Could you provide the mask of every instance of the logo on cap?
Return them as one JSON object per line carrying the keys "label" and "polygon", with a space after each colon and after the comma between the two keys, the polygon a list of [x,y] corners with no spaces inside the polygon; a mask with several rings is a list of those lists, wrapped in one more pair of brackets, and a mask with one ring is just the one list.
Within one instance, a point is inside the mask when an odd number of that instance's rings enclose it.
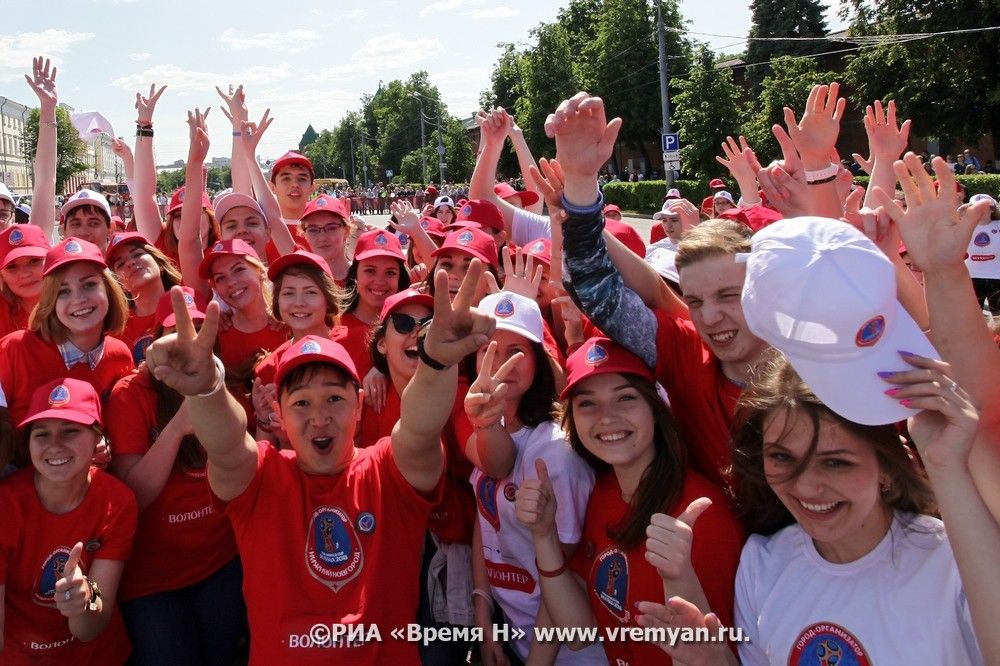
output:
{"label": "logo on cap", "polygon": [[8,239],[9,244],[13,246],[19,245],[24,239],[23,232],[19,229],[15,228],[10,234]]}
{"label": "logo on cap", "polygon": [[223,250],[224,248],[224,244],[220,241],[213,246],[212,251],[213,252],[218,252]]}
{"label": "logo on cap", "polygon": [[457,241],[459,244],[466,245],[472,242],[474,238],[474,236],[471,231],[464,231],[457,236]]}
{"label": "logo on cap", "polygon": [[988,234],[984,232],[981,232],[975,235],[974,244],[978,247],[984,247],[990,245],[990,239]]}
{"label": "logo on cap", "polygon": [[185,305],[188,309],[192,309],[195,305],[195,301],[192,295],[186,292],[185,291],[183,298]]}
{"label": "logo on cap", "polygon": [[608,353],[600,344],[596,343],[588,350],[585,359],[586,363],[591,366],[597,366],[608,360]]}
{"label": "logo on cap", "polygon": [[885,320],[883,316],[878,315],[865,323],[857,332],[855,342],[858,347],[866,347],[874,345],[881,337],[885,329]]}
{"label": "logo on cap", "polygon": [[69,403],[71,397],[68,388],[64,385],[60,384],[53,388],[49,397],[49,404],[53,407],[60,407]]}
{"label": "logo on cap", "polygon": [[461,214],[466,217],[472,214],[473,208],[471,204],[467,204],[461,209]]}
{"label": "logo on cap", "polygon": [[375,240],[375,244],[381,246],[386,246],[388,243],[388,239],[381,233],[376,236]]}
{"label": "logo on cap", "polygon": [[180,203],[184,201],[185,193],[185,189],[184,191],[183,189],[178,191],[176,195],[177,199]]}
{"label": "logo on cap", "polygon": [[81,254],[83,250],[82,246],[76,240],[71,240],[65,245],[64,252],[71,255]]}
{"label": "logo on cap", "polygon": [[494,315],[500,318],[508,318],[512,316],[515,310],[513,302],[509,298],[505,297],[496,304]]}
{"label": "logo on cap", "polygon": [[429,221],[425,219],[424,219],[420,221],[420,224],[421,228],[425,229],[425,230],[429,228]]}
{"label": "logo on cap", "polygon": [[537,254],[543,252],[545,248],[545,245],[543,241],[538,241],[530,247],[528,251],[532,254]]}
{"label": "logo on cap", "polygon": [[89,198],[89,193],[85,190],[83,190],[78,193],[77,198],[80,199],[84,199]]}
{"label": "logo on cap", "polygon": [[320,208],[325,207],[327,204],[325,197],[322,197],[317,199],[315,203],[315,207]]}
{"label": "logo on cap", "polygon": [[124,236],[121,234],[116,234],[112,237],[111,244],[113,246],[119,243],[123,240]]}
{"label": "logo on cap", "polygon": [[321,347],[316,341],[312,340],[306,340],[300,347],[300,354],[316,354],[321,352]]}

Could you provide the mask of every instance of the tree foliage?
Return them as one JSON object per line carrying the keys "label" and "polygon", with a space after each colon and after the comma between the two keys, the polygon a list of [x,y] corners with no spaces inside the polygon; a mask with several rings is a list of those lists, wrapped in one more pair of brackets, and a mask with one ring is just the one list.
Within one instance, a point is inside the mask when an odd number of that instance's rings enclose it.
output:
{"label": "tree foliage", "polygon": [[318,134],[311,124],[309,124],[302,136],[299,143],[299,152],[303,151],[305,147],[315,142],[318,137]]}
{"label": "tree foliage", "polygon": [[[755,38],[784,37],[823,37],[827,30],[824,16],[824,8],[819,0],[752,0],[752,22],[748,37]],[[829,49],[827,41],[758,41],[750,40],[747,48],[746,61],[750,63],[765,63],[777,57],[785,55],[797,56],[819,53]],[[760,64],[748,68],[747,75],[755,92],[759,92],[762,79],[772,71],[770,65]]]}
{"label": "tree foliage", "polygon": [[719,146],[726,136],[735,132],[741,120],[737,102],[739,91],[734,84],[730,69],[716,69],[714,54],[703,44],[699,49],[688,77],[677,81],[678,94],[674,98],[674,119],[682,144],[682,160],[685,172],[695,174],[701,178],[709,178],[718,174],[721,168],[714,158],[719,152]]}
{"label": "tree foliage", "polygon": [[[73,176],[92,166],[85,161],[86,145],[79,137],[77,129],[73,126],[69,112],[64,107],[56,106],[57,151],[56,170],[56,192],[63,192],[67,181]],[[26,161],[33,162],[37,149],[39,125],[39,109],[35,108],[30,111],[22,129],[22,144]]]}

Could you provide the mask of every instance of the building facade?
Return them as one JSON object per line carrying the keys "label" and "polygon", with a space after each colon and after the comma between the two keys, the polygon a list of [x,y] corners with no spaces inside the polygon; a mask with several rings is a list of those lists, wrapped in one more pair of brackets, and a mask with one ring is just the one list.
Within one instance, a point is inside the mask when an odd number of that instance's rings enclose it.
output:
{"label": "building facade", "polygon": [[0,179],[16,196],[30,194],[32,189],[31,166],[24,156],[22,136],[22,129],[32,108],[13,100],[0,95]]}

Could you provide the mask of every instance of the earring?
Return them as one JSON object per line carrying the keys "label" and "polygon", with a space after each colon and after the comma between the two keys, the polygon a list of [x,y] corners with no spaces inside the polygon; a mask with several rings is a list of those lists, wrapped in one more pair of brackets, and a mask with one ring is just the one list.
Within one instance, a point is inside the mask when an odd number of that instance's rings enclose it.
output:
{"label": "earring", "polygon": [[885,478],[880,481],[879,486],[880,492],[883,494],[887,494],[892,488],[892,484],[891,480]]}

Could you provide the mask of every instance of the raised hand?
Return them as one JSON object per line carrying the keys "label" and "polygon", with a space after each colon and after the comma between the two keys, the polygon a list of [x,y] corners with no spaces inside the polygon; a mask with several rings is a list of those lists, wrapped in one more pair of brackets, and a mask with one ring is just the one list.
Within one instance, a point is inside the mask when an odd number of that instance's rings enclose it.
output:
{"label": "raised hand", "polygon": [[470,387],[464,401],[465,412],[474,428],[478,430],[491,428],[498,425],[506,410],[506,395],[508,386],[504,381],[509,373],[523,357],[523,353],[519,352],[509,358],[493,373],[493,366],[496,354],[497,342],[490,342],[484,355],[477,378]]}
{"label": "raised hand", "polygon": [[988,215],[989,202],[982,201],[959,210],[954,174],[942,158],[937,157],[931,162],[939,183],[937,187],[924,169],[919,157],[910,152],[892,165],[906,200],[906,211],[893,199],[893,194],[875,186],[872,193],[876,202],[885,209],[895,222],[914,264],[925,272],[956,267],[964,262],[965,254],[977,223]]}
{"label": "raised hand", "polygon": [[410,235],[415,226],[419,225],[419,217],[416,211],[407,199],[397,199],[390,204],[390,210],[396,221],[397,226],[405,232]]}
{"label": "raised hand", "polygon": [[807,169],[819,170],[829,164],[839,133],[840,125],[846,105],[846,99],[839,97],[839,83],[834,82],[829,85],[817,85],[812,88],[808,97],[802,119],[797,122],[793,109],[784,107],[784,118],[788,133]]}
{"label": "raised hand", "polygon": [[517,519],[537,538],[544,537],[556,531],[556,515],[557,503],[544,459],[535,459],[535,466],[537,475],[536,479],[525,479],[516,492],[515,510]]}
{"label": "raised hand", "polygon": [[877,161],[891,162],[899,158],[908,145],[908,139],[911,122],[908,118],[901,125],[897,125],[896,110],[895,102],[890,100],[885,110],[881,101],[877,99],[873,105],[867,105],[864,120],[864,124],[868,138],[872,161]]}
{"label": "raised hand", "polygon": [[453,301],[449,300],[448,275],[443,269],[435,273],[434,315],[424,340],[424,350],[431,358],[446,366],[452,366],[487,343],[495,328],[495,319],[474,309],[472,304],[484,269],[480,260],[473,259]]}
{"label": "raised hand", "polygon": [[691,563],[691,548],[693,537],[693,526],[701,514],[713,504],[709,498],[701,497],[692,501],[681,515],[675,518],[663,513],[654,514],[646,531],[647,537],[645,559],[655,567],[662,578],[669,580],[694,575]]}
{"label": "raised hand", "polygon": [[752,165],[756,160],[756,156],[751,162],[750,157],[753,153],[744,136],[739,136],[739,143],[731,136],[727,136],[721,147],[725,157],[716,156],[716,161],[727,169],[733,178],[739,183],[752,183],[756,181],[756,170]]}
{"label": "raised hand", "polygon": [[275,384],[271,383],[265,384],[260,378],[255,377],[252,383],[251,398],[258,425],[262,425],[267,430],[272,429],[278,425],[277,415],[272,406],[277,400],[277,392]]}
{"label": "raised hand", "polygon": [[539,158],[538,167],[531,165],[527,176],[542,195],[553,221],[555,221],[554,211],[562,211],[561,199],[565,182],[565,175],[557,159]]}
{"label": "raised hand", "polygon": [[55,81],[57,73],[57,67],[51,66],[49,58],[37,57],[33,59],[32,76],[25,75],[25,79],[37,96],[42,107],[54,108],[58,101]]}
{"label": "raised hand", "polygon": [[859,230],[875,243],[890,260],[894,260],[898,256],[900,239],[898,229],[892,219],[883,207],[872,209],[861,206],[865,193],[865,189],[859,187],[850,193],[845,200],[845,214],[842,219]]}
{"label": "raised hand", "polygon": [[681,233],[684,233],[700,223],[700,218],[699,209],[691,202],[686,199],[672,200],[669,210],[673,213],[677,215],[681,223]]}
{"label": "raised hand", "polygon": [[228,96],[216,85],[217,94],[226,102],[226,107],[220,107],[227,118],[231,121],[233,128],[239,131],[242,125],[242,122],[248,120],[248,111],[245,102],[243,86],[239,85],[235,90],[230,83]]}
{"label": "raised hand", "polygon": [[125,174],[130,174],[134,173],[134,156],[131,148],[121,137],[117,137],[112,140],[112,152],[122,160]]}
{"label": "raised hand", "polygon": [[141,93],[137,92],[135,106],[138,112],[137,117],[137,124],[144,126],[151,125],[156,103],[168,86],[163,86],[157,92],[155,84],[151,84],[148,97],[144,97]]}
{"label": "raised hand", "polygon": [[207,157],[210,145],[206,122],[207,116],[211,109],[206,109],[203,115],[197,107],[194,112],[188,111],[189,137],[190,142],[189,149],[189,162],[198,162],[203,163]]}
{"label": "raised hand", "polygon": [[610,157],[622,123],[619,117],[607,122],[604,103],[600,97],[593,97],[584,92],[579,92],[573,97],[562,102],[554,113],[548,116],[545,123],[545,135],[555,139],[558,160],[566,175],[596,180],[597,173]]}
{"label": "raised hand", "polygon": [[967,393],[950,378],[951,366],[945,362],[900,352],[903,359],[915,369],[909,371],[897,372],[883,380],[897,387],[892,396],[904,406],[923,411],[908,419],[908,429],[927,468],[966,470],[968,463],[969,453],[979,425],[979,416]]}
{"label": "raised hand", "polygon": [[502,106],[485,113],[479,126],[488,145],[502,145],[506,139],[513,121],[511,117]]}
{"label": "raised hand", "polygon": [[854,160],[866,174],[870,175],[874,166],[874,155],[871,155],[870,158],[865,158],[858,153],[852,153],[852,157]]}
{"label": "raised hand", "polygon": [[259,123],[255,123],[247,121],[241,121],[239,128],[241,138],[250,156],[254,156],[260,140],[264,133],[270,126],[274,119],[269,117],[270,109],[266,109]]}
{"label": "raised hand", "polygon": [[211,301],[206,311],[206,316],[200,330],[196,331],[188,309],[184,302],[184,293],[179,286],[171,290],[171,302],[176,320],[176,332],[160,338],[147,348],[146,361],[147,367],[154,377],[185,396],[199,395],[211,390],[221,382],[213,357],[213,350],[219,326],[219,304]]}
{"label": "raised hand", "polygon": [[[638,626],[656,628],[666,631],[688,628],[693,629],[707,628],[710,637],[720,636],[722,623],[714,613],[705,614],[694,604],[680,597],[676,596],[667,600],[665,604],[647,601],[640,601],[636,604],[640,613],[636,618]],[[667,641],[654,643],[674,659],[676,663],[682,663],[688,666],[718,666],[724,664],[736,664],[737,661],[725,642],[685,642],[679,641],[673,644]]]}
{"label": "raised hand", "polygon": [[83,542],[77,542],[72,549],[64,566],[62,577],[56,581],[54,599],[57,608],[64,617],[70,618],[78,616],[84,613],[90,600],[90,589],[85,576],[80,566],[80,562],[83,550]]}
{"label": "raised hand", "polygon": [[801,169],[797,178],[779,163],[760,170],[757,175],[758,181],[770,205],[780,212],[785,218],[802,216],[809,214],[810,194]]}
{"label": "raised hand", "polygon": [[[521,295],[533,300],[537,298],[541,282],[544,267],[540,264],[535,266],[533,256],[524,254],[521,248],[517,248],[513,262],[508,251],[501,252],[504,271],[504,281],[503,290]],[[491,286],[497,286],[494,279]],[[493,277],[492,274],[487,274],[489,279]],[[491,293],[495,293],[495,291],[491,289]]]}

